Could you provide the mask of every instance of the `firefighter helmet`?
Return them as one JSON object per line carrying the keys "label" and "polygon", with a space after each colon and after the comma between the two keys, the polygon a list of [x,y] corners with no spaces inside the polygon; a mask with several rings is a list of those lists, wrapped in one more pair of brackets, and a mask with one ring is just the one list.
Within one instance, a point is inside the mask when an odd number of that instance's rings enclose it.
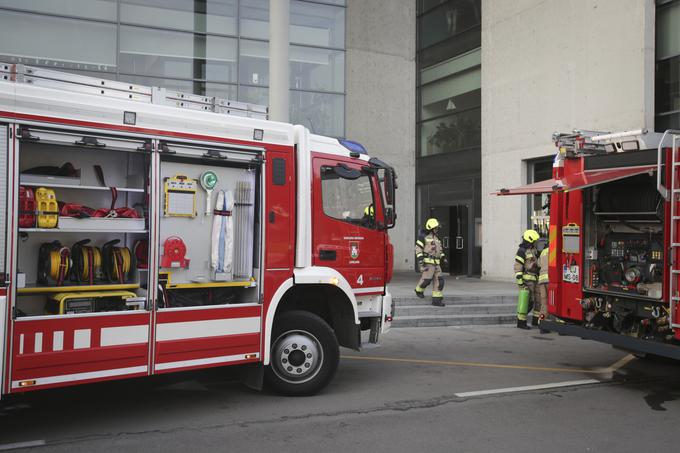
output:
{"label": "firefighter helmet", "polygon": [[425,228],[426,230],[430,231],[436,229],[434,228],[439,228],[440,225],[437,219],[435,218],[430,218],[426,221]]}
{"label": "firefighter helmet", "polygon": [[523,238],[526,242],[530,243],[533,243],[537,241],[540,237],[539,233],[532,229],[528,229],[530,230],[526,230],[523,234]]}
{"label": "firefighter helmet", "polygon": [[367,216],[374,217],[374,208],[373,204],[369,204],[364,210],[364,216]]}

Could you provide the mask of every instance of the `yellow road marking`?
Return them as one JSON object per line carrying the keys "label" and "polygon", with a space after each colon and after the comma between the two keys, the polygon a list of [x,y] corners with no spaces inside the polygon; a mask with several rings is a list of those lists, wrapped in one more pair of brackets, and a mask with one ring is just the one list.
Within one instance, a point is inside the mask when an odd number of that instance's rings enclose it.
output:
{"label": "yellow road marking", "polygon": [[457,361],[423,360],[425,359],[410,359],[383,357],[355,356],[341,356],[342,359],[371,361],[390,362],[416,364],[453,366],[475,367],[505,369],[511,369],[537,371],[552,372],[566,372],[577,373],[600,374],[608,371],[618,364],[621,360],[603,371],[603,369],[586,369],[570,368],[548,367],[542,367],[523,365],[513,365],[486,363]]}

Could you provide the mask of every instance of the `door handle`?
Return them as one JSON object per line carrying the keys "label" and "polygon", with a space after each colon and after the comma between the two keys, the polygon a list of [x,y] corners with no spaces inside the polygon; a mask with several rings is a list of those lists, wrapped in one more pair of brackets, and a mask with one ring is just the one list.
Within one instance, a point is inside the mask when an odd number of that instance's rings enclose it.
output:
{"label": "door handle", "polygon": [[332,261],[336,260],[337,254],[335,250],[326,250],[322,249],[320,250],[319,251],[319,259],[321,260]]}
{"label": "door handle", "polygon": [[444,237],[442,243],[443,241],[443,248],[449,248],[449,237],[447,236],[448,237]]}
{"label": "door handle", "polygon": [[462,250],[464,247],[464,238],[460,236],[457,236],[456,239],[456,249],[458,250]]}
{"label": "door handle", "polygon": [[269,223],[275,223],[275,213],[274,211],[270,211],[268,215]]}

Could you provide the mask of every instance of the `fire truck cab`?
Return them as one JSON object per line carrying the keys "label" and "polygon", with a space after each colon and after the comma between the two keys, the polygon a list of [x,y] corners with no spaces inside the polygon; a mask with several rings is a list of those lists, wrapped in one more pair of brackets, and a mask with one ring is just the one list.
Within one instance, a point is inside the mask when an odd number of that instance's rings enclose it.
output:
{"label": "fire truck cab", "polygon": [[246,384],[260,389],[264,383],[284,394],[312,394],[331,381],[339,361],[339,346],[360,349],[363,329],[372,343],[391,326],[392,299],[387,287],[392,271],[392,249],[387,230],[395,225],[396,174],[391,166],[368,154],[361,144],[312,134],[303,126],[268,121],[266,107],[12,64],[0,64],[0,394],[227,365],[240,365]]}
{"label": "fire truck cab", "polygon": [[554,135],[553,140],[557,148],[552,179],[512,189],[501,189],[497,195],[523,195],[545,193],[550,194],[548,319],[541,321],[540,328],[603,342],[643,355],[650,354],[680,359],[679,257],[680,227],[680,132],[671,130],[662,134],[638,130],[618,133],[583,131]]}

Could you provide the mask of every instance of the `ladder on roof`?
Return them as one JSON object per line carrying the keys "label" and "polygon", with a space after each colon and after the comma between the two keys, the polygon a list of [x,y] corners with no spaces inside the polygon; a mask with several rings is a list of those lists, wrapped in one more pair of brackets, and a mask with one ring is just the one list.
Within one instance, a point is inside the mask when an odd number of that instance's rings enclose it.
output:
{"label": "ladder on roof", "polygon": [[80,75],[20,64],[0,63],[0,81],[5,81],[30,84],[36,86],[119,99],[211,112],[236,116],[263,119],[268,119],[268,107],[264,106],[214,97],[204,96],[170,90],[163,88],[146,86]]}
{"label": "ladder on roof", "polygon": [[[680,158],[678,147],[680,143],[680,130],[665,130],[657,149],[657,187],[662,196],[670,203],[670,239],[671,243],[669,260],[670,264],[669,298],[669,324],[672,329],[680,328],[680,311],[679,307],[680,295],[678,291],[680,276],[680,255],[680,236],[680,216],[678,212],[680,201]],[[667,138],[671,138],[671,168],[670,187],[666,189],[661,182],[661,174],[662,170],[664,145]]]}
{"label": "ladder on roof", "polygon": [[558,149],[575,154],[601,154],[605,153],[604,145],[593,141],[592,138],[598,136],[609,133],[608,132],[604,132],[584,130],[573,130],[572,133],[554,133],[552,139]]}

